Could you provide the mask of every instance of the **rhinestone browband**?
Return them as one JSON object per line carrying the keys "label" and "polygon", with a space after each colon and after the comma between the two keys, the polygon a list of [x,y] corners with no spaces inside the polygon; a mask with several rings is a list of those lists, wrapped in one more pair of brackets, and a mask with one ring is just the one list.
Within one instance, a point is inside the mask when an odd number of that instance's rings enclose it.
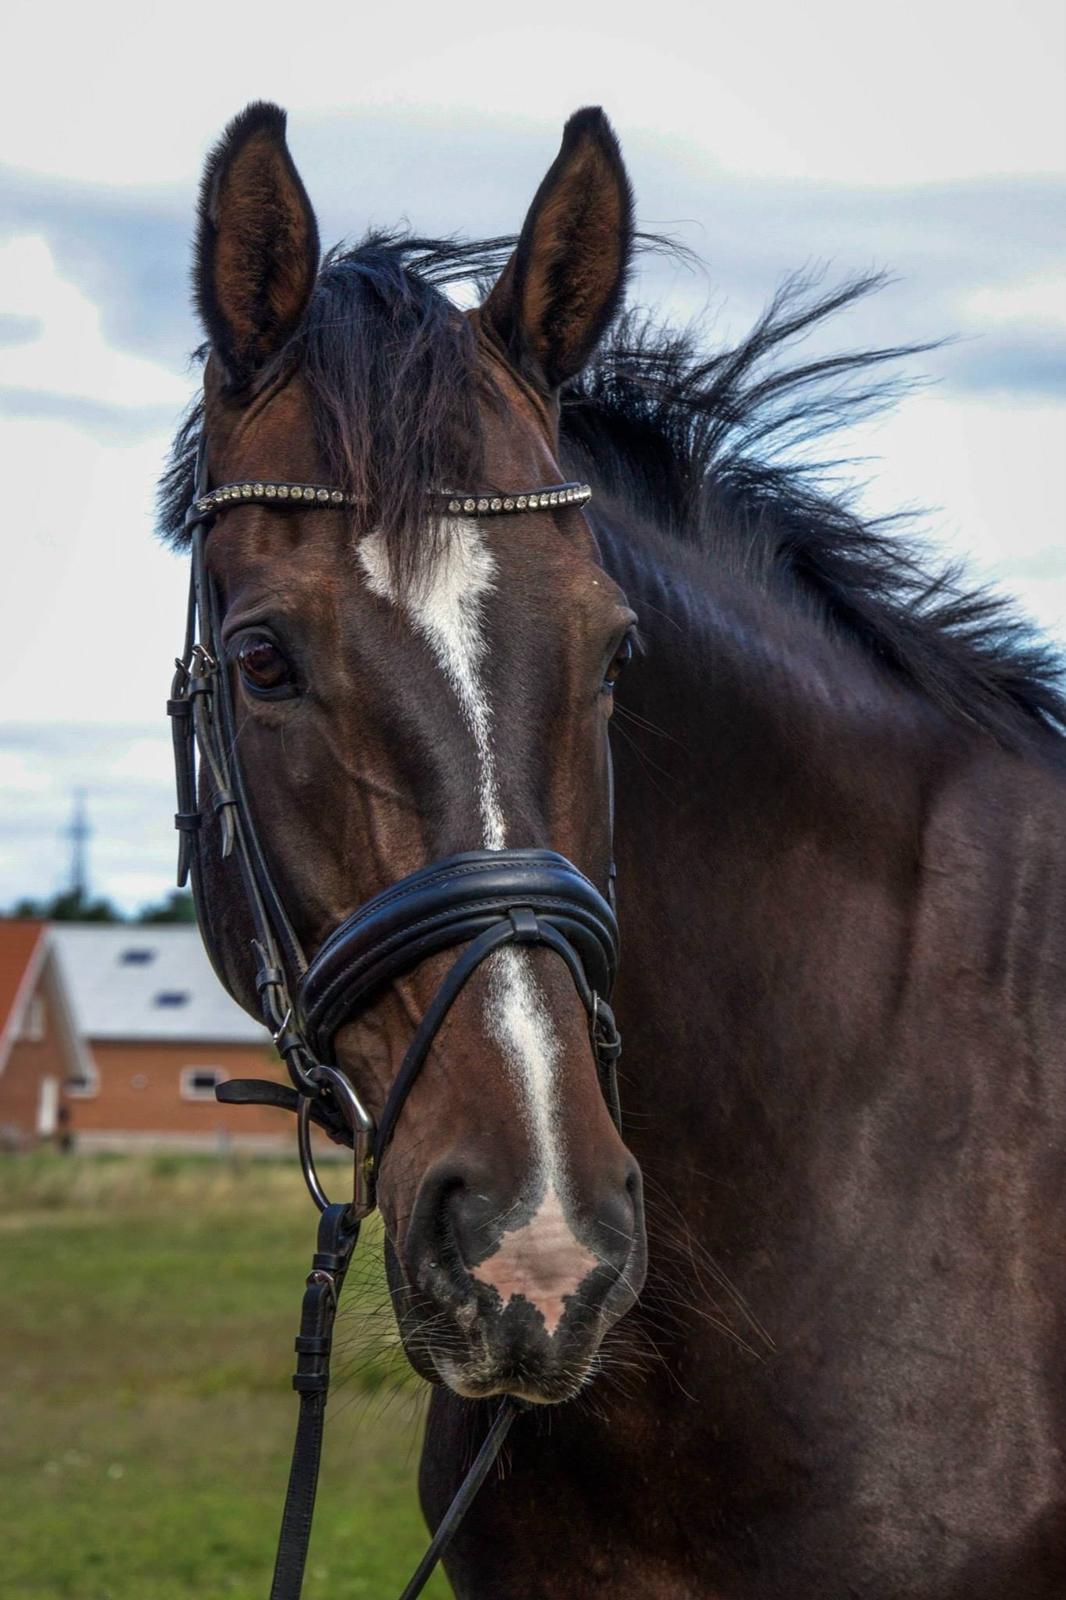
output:
{"label": "rhinestone browband", "polygon": [[[298,506],[302,509],[336,509],[358,505],[358,498],[332,486],[273,481],[251,481],[222,485],[194,502],[186,521],[196,522],[215,515],[239,503]],[[490,516],[587,504],[593,493],[587,483],[567,482],[517,494],[470,495],[457,491],[443,491],[430,497],[433,507],[441,514]]]}

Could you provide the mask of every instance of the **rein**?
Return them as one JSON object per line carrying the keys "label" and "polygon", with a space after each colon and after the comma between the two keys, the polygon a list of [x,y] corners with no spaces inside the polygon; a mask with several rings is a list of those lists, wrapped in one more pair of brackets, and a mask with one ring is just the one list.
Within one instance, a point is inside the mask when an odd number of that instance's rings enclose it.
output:
{"label": "rein", "polygon": [[[166,709],[171,717],[177,786],[178,886],[191,882],[201,936],[220,982],[233,994],[222,951],[212,928],[204,890],[202,831],[205,813],[218,819],[222,859],[235,858],[253,928],[251,948],[261,1015],[288,1070],[291,1086],[268,1080],[230,1080],[215,1089],[220,1102],[273,1105],[296,1113],[300,1169],[320,1215],[317,1245],[304,1291],[293,1384],[300,1397],[298,1421],[270,1600],[299,1600],[310,1537],[323,1437],[333,1326],[340,1294],[363,1218],[374,1209],[380,1167],[405,1103],[451,1005],[482,962],[507,945],[539,945],[553,950],[565,964],[588,1018],[589,1036],[604,1096],[616,1126],[620,1122],[616,1069],[622,1046],[608,1001],[617,967],[618,939],[611,864],[607,898],[565,857],[544,848],[477,850],[436,861],[383,890],[344,919],[309,962],[288,918],[253,821],[237,751],[233,690],[221,649],[220,599],[206,563],[206,541],[216,517],[238,504],[257,503],[278,511],[338,510],[353,504],[352,497],[332,486],[257,480],[209,488],[203,437],[197,455],[195,496],[185,518],[191,544],[191,578],[185,637]],[[348,1022],[365,1013],[389,986],[433,954],[462,947],[415,1030],[376,1127],[348,1078],[333,1065],[335,1035]],[[480,1449],[400,1600],[416,1600],[494,1463],[522,1402],[504,1397]],[[587,484],[565,483],[504,496],[449,490],[431,497],[438,514],[495,516],[586,504],[592,494]],[[312,1122],[354,1150],[352,1199],[331,1204],[317,1174],[311,1144]],[[609,784],[610,826],[613,832],[613,783]]]}

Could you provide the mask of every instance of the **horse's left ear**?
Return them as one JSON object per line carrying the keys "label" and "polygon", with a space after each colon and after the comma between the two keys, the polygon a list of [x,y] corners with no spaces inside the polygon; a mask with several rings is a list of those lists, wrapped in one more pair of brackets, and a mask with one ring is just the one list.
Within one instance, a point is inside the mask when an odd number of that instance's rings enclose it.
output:
{"label": "horse's left ear", "polygon": [[621,303],[632,249],[633,198],[618,142],[602,109],[595,106],[578,111],[567,121],[559,154],[536,193],[514,253],[482,308],[483,321],[504,347],[515,366],[533,376],[542,386],[552,391],[583,368]]}
{"label": "horse's left ear", "polygon": [[244,387],[295,331],[306,310],[318,269],[319,241],[314,213],[286,145],[286,114],[274,104],[258,102],[249,106],[230,123],[206,165],[201,186],[194,286],[197,305],[206,332],[232,387]]}

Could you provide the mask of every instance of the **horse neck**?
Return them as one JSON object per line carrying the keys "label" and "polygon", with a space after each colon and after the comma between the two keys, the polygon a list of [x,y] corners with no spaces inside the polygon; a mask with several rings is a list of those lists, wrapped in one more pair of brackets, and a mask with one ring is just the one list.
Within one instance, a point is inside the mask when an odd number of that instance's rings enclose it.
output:
{"label": "horse neck", "polygon": [[856,1091],[856,1061],[873,1071],[906,967],[924,819],[955,745],[934,713],[800,607],[716,572],[705,557],[660,538],[603,532],[605,559],[638,613],[645,646],[618,695],[612,734],[617,760],[617,845],[623,960],[618,999],[626,1042],[626,1089],[636,1154],[676,1180],[676,1164],[694,1160],[787,1178],[804,1159],[797,1118]]}

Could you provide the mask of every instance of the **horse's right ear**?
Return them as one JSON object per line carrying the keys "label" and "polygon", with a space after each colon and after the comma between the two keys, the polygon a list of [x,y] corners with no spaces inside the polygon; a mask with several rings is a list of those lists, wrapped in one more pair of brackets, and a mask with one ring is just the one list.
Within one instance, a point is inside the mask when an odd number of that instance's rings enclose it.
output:
{"label": "horse's right ear", "polygon": [[251,104],[232,121],[206,163],[200,191],[194,286],[197,307],[206,333],[232,388],[245,386],[297,328],[306,310],[318,270],[319,246],[316,219],[285,142],[286,115],[278,106],[263,102]]}

